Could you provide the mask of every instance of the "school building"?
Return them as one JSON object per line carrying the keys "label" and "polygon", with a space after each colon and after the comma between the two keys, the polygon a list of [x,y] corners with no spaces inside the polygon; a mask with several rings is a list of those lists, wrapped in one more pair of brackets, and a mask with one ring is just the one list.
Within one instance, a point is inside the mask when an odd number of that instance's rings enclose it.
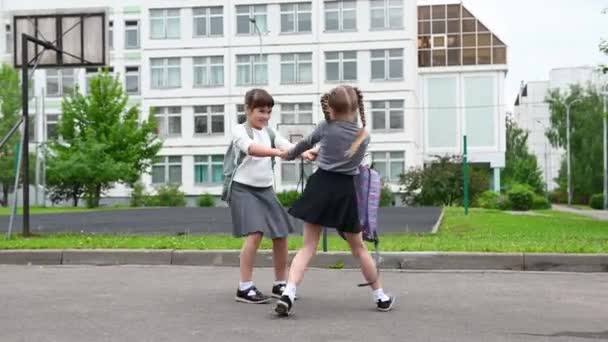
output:
{"label": "school building", "polygon": [[[179,184],[184,192],[192,198],[204,193],[219,195],[221,188],[223,155],[229,143],[231,127],[244,118],[243,95],[251,87],[261,87],[269,91],[276,101],[271,124],[276,130],[292,124],[313,125],[323,119],[319,101],[320,94],[343,82],[360,87],[364,91],[367,120],[371,133],[370,158],[393,190],[398,190],[399,175],[405,170],[432,161],[434,155],[461,154],[464,133],[468,138],[469,161],[493,169],[493,189],[500,187],[500,170],[504,167],[505,135],[504,80],[507,70],[507,45],[464,2],[424,0],[345,0],[333,1],[311,0],[205,0],[57,0],[52,3],[53,10],[107,6],[110,71],[118,74],[130,96],[130,103],[140,105],[143,120],[152,110],[159,123],[159,136],[164,141],[159,160],[142,179],[149,189],[168,183]],[[32,141],[40,142],[56,136],[55,126],[61,115],[61,98],[77,85],[85,92],[88,79],[98,70],[85,69],[37,70],[34,75],[31,111],[36,123]],[[41,0],[0,0],[1,59],[11,64],[13,49],[11,11],[49,9],[49,3]],[[277,190],[294,189],[301,175],[298,162],[279,162],[275,169]],[[119,200],[129,197],[131,189],[117,184],[106,196]],[[308,164],[304,170],[307,175],[313,171]]]}

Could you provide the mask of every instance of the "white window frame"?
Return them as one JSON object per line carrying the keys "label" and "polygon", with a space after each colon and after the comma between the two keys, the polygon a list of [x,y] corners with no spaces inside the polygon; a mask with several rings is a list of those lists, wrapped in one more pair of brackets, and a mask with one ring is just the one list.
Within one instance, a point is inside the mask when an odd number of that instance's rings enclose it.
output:
{"label": "white window frame", "polygon": [[[405,105],[403,100],[392,99],[388,100],[370,101],[371,124],[370,127],[373,132],[403,132],[405,128]],[[398,111],[399,109],[402,113],[402,117],[401,124],[402,127],[398,128],[391,128],[391,111]],[[373,121],[375,114],[384,114],[384,127],[376,128],[373,125]],[[400,107],[391,107],[391,103],[396,101],[402,102]],[[385,108],[374,108],[374,104],[383,104]]]}
{"label": "white window frame", "polygon": [[[370,50],[370,79],[373,81],[385,81],[404,80],[404,53],[403,49],[383,49],[379,50]],[[373,63],[376,61],[383,61],[384,65],[384,74],[382,78],[374,78],[373,71]],[[401,71],[401,76],[397,77],[391,77],[391,72],[390,68],[391,64],[390,62],[395,60],[400,61],[402,66]],[[383,57],[373,57],[374,52],[379,52],[381,51],[385,52]],[[391,51],[393,52],[397,51],[401,51],[401,56],[391,57]]]}
{"label": "white window frame", "polygon": [[[301,173],[301,168],[300,161],[296,160],[292,161],[281,160],[281,170],[280,168],[281,176],[281,183],[284,185],[296,185],[299,181]],[[293,169],[295,169],[295,181],[286,181],[285,173],[286,174],[285,166],[293,166]],[[310,177],[313,172],[313,163],[304,163],[304,175]]]}
{"label": "white window frame", "polygon": [[[281,34],[298,33],[312,33],[312,2],[301,2],[299,3],[282,3],[280,6],[280,12]],[[300,15],[306,15],[306,13],[310,15],[311,26],[310,30],[305,30],[307,31],[300,30]],[[283,16],[288,16],[291,15],[294,21],[294,25],[293,30],[285,30],[282,25],[283,20]],[[308,5],[310,9],[300,9],[300,5]],[[284,9],[289,5],[292,5],[294,9],[290,10]]]}
{"label": "white window frame", "polygon": [[[181,106],[162,106],[158,107],[153,107],[154,111],[154,116],[157,121],[158,125],[158,135],[161,137],[181,137],[183,129],[182,110]],[[169,123],[171,118],[176,118],[174,117],[179,117],[180,127],[180,133],[169,133],[170,127]],[[179,108],[179,112],[175,111],[173,113],[174,108]]]}
{"label": "white window frame", "polygon": [[[389,183],[398,183],[400,179],[399,178],[400,175],[392,175],[391,168],[391,163],[402,163],[402,173],[406,171],[405,158],[405,151],[372,151],[372,164],[376,164],[379,162],[385,163],[386,167],[386,172],[388,175],[381,175],[384,180]],[[402,154],[403,157],[394,157],[391,155],[397,153]]]}
{"label": "white window frame", "polygon": [[[259,16],[265,16],[266,18],[265,23],[266,27],[258,27],[261,32],[259,34],[264,34],[268,33],[268,9],[266,4],[258,4],[254,5],[236,5],[235,12],[237,20],[235,22],[235,31],[237,36],[250,35],[257,35],[257,28],[256,30],[257,20],[256,23],[249,21],[249,28],[248,32],[238,32],[238,17],[247,16],[248,20],[251,18],[255,18]],[[239,13],[239,8],[243,8],[247,6],[249,10],[248,13]],[[263,11],[261,10],[263,7]]]}
{"label": "white window frame", "polygon": [[[350,81],[358,81],[358,55],[357,51],[326,51],[325,54],[325,81],[328,83],[332,83]],[[327,66],[328,62],[334,63],[337,62],[339,70],[339,80],[327,80]],[[344,79],[344,63],[349,62],[355,61],[355,66],[356,74],[354,79]],[[338,53],[338,59],[328,59],[327,54],[331,53]],[[349,52],[355,53],[354,59],[347,58],[349,59],[344,58],[344,54]]]}
{"label": "white window frame", "polygon": [[[60,135],[57,131],[57,126],[59,122],[61,119],[61,114],[59,113],[47,113],[45,118],[44,137],[43,141],[48,141],[51,139],[60,139]],[[50,137],[49,134],[49,127],[54,127],[54,129],[56,137]]]}
{"label": "white window frame", "polygon": [[[182,167],[183,161],[182,156],[158,156],[161,160],[152,164],[152,168],[157,167],[163,167],[164,171],[164,182],[154,182],[153,171],[151,174],[151,181],[153,185],[160,185],[167,184],[182,185],[183,179],[183,165]],[[180,178],[179,182],[171,182],[170,177],[170,170],[171,166],[179,166],[180,170]],[[179,157],[179,162],[175,161]]]}
{"label": "white window frame", "polygon": [[[150,89],[176,89],[181,87],[181,58],[177,57],[169,57],[165,58],[150,58]],[[178,85],[169,85],[169,68],[178,69],[179,73]],[[153,72],[155,69],[162,70],[161,84],[157,86],[153,84]],[[162,61],[163,65],[154,65],[154,61]],[[170,64],[170,62],[174,62],[178,60],[178,64]]]}
{"label": "white window frame", "polygon": [[[313,113],[313,104],[309,102],[309,103],[304,102],[302,103],[282,103],[280,110],[280,122],[286,124],[313,124],[314,120]],[[285,120],[285,115],[289,115],[293,116],[293,121],[289,121]],[[310,117],[311,120],[305,121],[301,118],[306,115]],[[293,106],[293,110],[289,110],[285,109],[285,106]],[[300,107],[308,105],[310,109],[304,109]]]}
{"label": "white window frame", "polygon": [[[68,95],[64,91],[64,87],[63,85],[66,79],[72,79],[73,86],[72,91],[76,91],[75,90],[77,86],[77,81],[75,69],[46,69],[46,81],[45,83],[47,91],[46,97],[62,97]],[[52,94],[48,93],[48,79],[57,79],[58,89],[58,94]],[[51,73],[57,73],[54,75],[49,75],[49,71]],[[69,72],[72,75],[68,75]]]}
{"label": "white window frame", "polygon": [[[447,41],[448,39],[447,34],[432,34],[431,37],[430,41],[431,45],[431,49],[446,49],[447,47]],[[438,37],[442,37],[444,42],[444,44],[442,45],[435,45],[435,38]]]}
{"label": "white window frame", "polygon": [[[325,32],[352,32],[357,31],[358,22],[357,19],[357,5],[358,1],[354,0],[339,0],[335,1],[324,1],[324,24],[323,22]],[[328,29],[326,17],[328,12],[338,12],[338,29]],[[346,29],[344,27],[344,12],[348,11],[355,11],[355,27]],[[338,3],[338,9],[328,9],[327,4],[329,3]],[[350,3],[354,3],[354,8],[344,8],[344,2]]]}
{"label": "white window frame", "polygon": [[[205,135],[223,135],[226,129],[225,110],[225,105],[203,105],[201,106],[194,106],[193,109],[194,115],[193,122],[194,130],[194,134],[198,136]],[[196,132],[196,119],[203,116],[206,120],[207,128],[207,132]],[[213,131],[213,127],[212,125],[214,117],[218,117],[222,118],[222,131],[218,132]],[[221,111],[217,111],[215,110],[221,108]]]}
{"label": "white window frame", "polygon": [[[125,91],[129,94],[137,95],[141,93],[141,70],[139,66],[125,66]],[[136,92],[130,91],[128,89],[127,84],[127,78],[129,78],[130,77],[137,77],[137,90]]]}
{"label": "white window frame", "polygon": [[[313,83],[312,57],[312,53],[288,53],[286,54],[281,54],[281,84],[309,84]],[[294,81],[290,82],[285,81],[282,77],[283,73],[283,67],[287,65],[293,65],[294,73],[293,77]],[[310,80],[306,80],[302,81],[299,76],[300,76],[300,68],[305,64],[309,64],[311,73],[310,74]],[[293,57],[293,60],[285,60],[289,57]]]}
{"label": "white window frame", "polygon": [[[193,58],[193,88],[216,87],[220,87],[224,86],[225,79],[224,78],[224,56],[197,56]],[[207,80],[201,84],[198,84],[195,76],[197,67],[198,68],[206,69]],[[211,80],[212,69],[220,67],[222,71],[222,78],[220,83],[212,83]],[[221,58],[221,62],[215,62],[214,60]]]}
{"label": "white window frame", "polygon": [[[159,39],[180,39],[181,35],[181,8],[154,8],[149,11],[150,21],[150,39],[154,40]],[[153,26],[152,21],[157,21],[161,22],[163,29],[163,34],[157,37],[154,37],[152,27]],[[177,19],[177,26],[178,28],[176,36],[169,36],[168,30],[169,22],[170,20],[174,20]],[[177,15],[173,14],[170,15],[170,13],[174,12],[177,11]],[[160,13],[160,15],[154,15],[154,13]]]}
{"label": "white window frame", "polygon": [[[265,54],[261,56],[262,61],[260,61],[260,54],[253,54],[249,55],[236,55],[236,62],[237,86],[268,85],[268,55]],[[250,74],[250,82],[241,82],[238,80],[239,70],[239,66],[243,67],[248,65]],[[255,71],[256,67],[260,67],[266,65],[266,73],[264,82],[259,80],[255,79],[256,72]],[[239,58],[248,58],[248,61],[243,62],[239,62]]]}
{"label": "white window frame", "polygon": [[[222,37],[224,34],[224,6],[204,6],[202,7],[195,7],[192,9],[193,13],[193,26],[192,30],[193,34],[193,38],[212,37]],[[220,33],[211,33],[211,18],[221,18],[222,27]],[[205,34],[201,35],[197,34],[196,28],[197,24],[196,21],[201,18],[205,18]],[[218,9],[218,7],[221,11],[221,13],[211,13],[213,9]],[[197,14],[198,11],[204,12],[205,13]]]}
{"label": "white window frame", "polygon": [[[135,49],[139,49],[140,47],[140,21],[138,20],[125,20],[125,48],[126,50]],[[136,40],[137,40],[135,45],[129,45],[128,36],[128,32],[131,31],[135,31],[136,33]],[[131,24],[135,23],[135,25]]]}
{"label": "white window frame", "polygon": [[[243,104],[237,104],[236,107],[236,121],[237,123],[242,123],[246,121],[247,120],[246,116],[245,105]],[[243,121],[241,122],[239,122],[239,119],[243,119]]]}
{"label": "white window frame", "polygon": [[[370,0],[370,30],[384,30],[403,29],[404,27],[403,23],[404,17],[404,8],[403,1],[401,0],[399,6],[391,5],[392,0],[379,0],[384,2],[382,6],[375,6],[374,2]],[[383,27],[372,27],[371,12],[375,10],[383,10],[384,16],[384,23]],[[391,26],[390,21],[390,17],[391,11],[400,11],[401,24],[397,26]]]}
{"label": "white window frame", "polygon": [[[223,183],[223,179],[218,182],[213,182],[213,166],[218,166],[223,167],[223,159],[224,155],[220,154],[208,155],[194,155],[194,185],[205,185],[209,186],[214,185],[220,185]],[[203,167],[207,168],[209,178],[208,181],[200,182],[197,181],[197,174],[196,170],[197,166]],[[222,161],[214,161],[212,157],[222,157]]]}

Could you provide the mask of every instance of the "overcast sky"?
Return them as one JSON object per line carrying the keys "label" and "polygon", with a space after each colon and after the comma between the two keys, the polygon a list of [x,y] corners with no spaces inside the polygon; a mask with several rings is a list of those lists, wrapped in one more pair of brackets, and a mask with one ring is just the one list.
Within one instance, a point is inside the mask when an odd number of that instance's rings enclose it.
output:
{"label": "overcast sky", "polygon": [[602,37],[608,38],[608,14],[601,14],[603,8],[608,8],[608,0],[463,0],[463,4],[479,19],[503,40],[509,47],[508,55],[509,71],[507,77],[507,108],[511,108],[521,81],[547,80],[549,70],[553,68],[589,65],[593,66],[603,62],[608,64],[608,58],[599,52],[598,45]]}

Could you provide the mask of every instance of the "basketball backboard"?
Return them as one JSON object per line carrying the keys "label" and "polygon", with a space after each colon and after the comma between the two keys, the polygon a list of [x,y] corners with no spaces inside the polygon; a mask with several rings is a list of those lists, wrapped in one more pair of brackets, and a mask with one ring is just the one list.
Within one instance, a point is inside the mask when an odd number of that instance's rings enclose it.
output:
{"label": "basketball backboard", "polygon": [[14,66],[20,69],[22,62],[22,34],[24,33],[42,41],[49,43],[64,53],[45,49],[42,45],[29,42],[27,56],[32,66],[36,64],[38,68],[86,67],[103,66],[108,63],[107,31],[107,8],[84,8],[82,9],[66,9],[27,11],[12,11],[12,21],[15,33],[13,37]]}
{"label": "basketball backboard", "polygon": [[308,124],[304,123],[300,124],[289,123],[289,124],[284,123],[280,123],[276,126],[280,135],[287,139],[292,143],[296,143],[309,135],[313,131],[316,126],[315,124]]}

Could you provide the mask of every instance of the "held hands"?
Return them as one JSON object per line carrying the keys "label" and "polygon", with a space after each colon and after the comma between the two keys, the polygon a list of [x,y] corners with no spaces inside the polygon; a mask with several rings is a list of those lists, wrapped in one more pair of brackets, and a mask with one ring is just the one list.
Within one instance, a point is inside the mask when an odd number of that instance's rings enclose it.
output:
{"label": "held hands", "polygon": [[[308,161],[315,161],[318,155],[318,151],[314,149],[313,149],[305,151],[301,155],[301,157]],[[273,151],[273,155],[280,158],[284,160],[286,160],[288,156],[288,152],[287,150],[283,151],[275,148]]]}

